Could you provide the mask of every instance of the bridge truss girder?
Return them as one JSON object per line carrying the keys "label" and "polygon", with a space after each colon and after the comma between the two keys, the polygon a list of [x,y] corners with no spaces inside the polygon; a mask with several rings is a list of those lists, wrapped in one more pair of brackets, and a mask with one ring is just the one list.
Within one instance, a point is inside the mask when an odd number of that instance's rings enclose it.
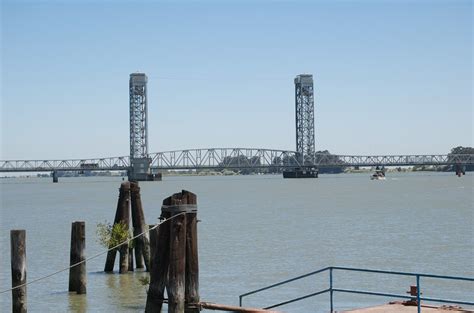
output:
{"label": "bridge truss girder", "polygon": [[[196,149],[161,152],[149,154],[152,168],[157,170],[190,169],[214,169],[218,170],[227,169],[280,168],[291,168],[303,166],[296,151],[244,148],[211,148],[209,149]],[[463,165],[474,164],[474,154],[440,155],[391,155],[369,156],[343,155],[314,154],[315,166],[320,168],[335,166],[351,167],[356,166],[403,166],[426,165]],[[117,170],[129,170],[131,166],[130,156],[121,157],[62,160],[8,160],[0,161],[0,172],[23,172],[76,171],[90,170],[94,171]]]}

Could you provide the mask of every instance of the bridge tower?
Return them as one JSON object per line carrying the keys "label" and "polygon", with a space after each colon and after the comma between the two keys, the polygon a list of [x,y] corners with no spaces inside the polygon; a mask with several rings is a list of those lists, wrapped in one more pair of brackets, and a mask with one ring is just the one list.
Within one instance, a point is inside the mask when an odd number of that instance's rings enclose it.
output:
{"label": "bridge tower", "polygon": [[147,76],[143,73],[130,73],[129,90],[130,120],[130,167],[128,175],[130,180],[144,181],[147,180],[154,180],[155,176],[151,174],[151,159],[148,154],[148,126],[147,105],[148,101],[147,96]]}
{"label": "bridge tower", "polygon": [[314,168],[315,160],[315,141],[314,118],[314,103],[313,80],[313,76],[310,74],[300,74],[294,79],[295,89],[295,114],[296,136],[296,149],[298,162],[302,166],[293,170],[284,172],[284,178],[314,178],[318,176],[318,171]]}

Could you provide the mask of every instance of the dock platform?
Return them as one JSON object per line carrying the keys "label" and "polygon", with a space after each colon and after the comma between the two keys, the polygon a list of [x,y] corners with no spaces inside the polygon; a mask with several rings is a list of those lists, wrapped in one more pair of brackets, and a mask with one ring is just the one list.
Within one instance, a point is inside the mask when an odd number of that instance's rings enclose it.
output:
{"label": "dock platform", "polygon": [[[378,306],[359,309],[350,310],[346,311],[336,311],[342,313],[417,313],[417,306],[405,305],[401,303],[396,302]],[[442,306],[438,307],[434,306],[422,305],[421,309],[422,313],[474,313],[474,310],[466,309],[455,306]]]}

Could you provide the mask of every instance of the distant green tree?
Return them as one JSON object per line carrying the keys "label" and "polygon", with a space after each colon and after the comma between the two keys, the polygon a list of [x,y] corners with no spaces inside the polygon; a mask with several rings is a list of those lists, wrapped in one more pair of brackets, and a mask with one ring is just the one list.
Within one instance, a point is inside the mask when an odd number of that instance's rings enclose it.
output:
{"label": "distant green tree", "polygon": [[[336,155],[332,155],[328,150],[325,150],[316,152],[315,161],[318,164],[324,165],[326,163],[335,164],[333,163],[343,164],[342,160],[339,159]],[[324,166],[319,168],[319,173],[335,174],[344,172],[343,171],[343,167],[342,165],[340,166]]]}
{"label": "distant green tree", "polygon": [[452,148],[450,154],[474,154],[474,148],[470,147],[466,147],[458,146],[459,147]]}
{"label": "distant green tree", "polygon": [[[472,147],[468,147],[458,146],[456,147],[451,149],[451,151],[448,155],[448,159],[454,158],[453,157],[452,155],[457,154],[470,154],[474,155],[474,148]],[[454,171],[455,169],[455,165],[449,165],[451,166],[446,166],[443,171]],[[474,165],[470,164],[472,165],[465,165],[465,171],[474,171]]]}

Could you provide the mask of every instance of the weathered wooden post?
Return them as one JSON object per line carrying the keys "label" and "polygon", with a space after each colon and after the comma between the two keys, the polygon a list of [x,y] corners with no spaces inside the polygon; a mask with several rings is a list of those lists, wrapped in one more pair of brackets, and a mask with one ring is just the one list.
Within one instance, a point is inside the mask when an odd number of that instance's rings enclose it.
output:
{"label": "weathered wooden post", "polygon": [[133,228],[134,237],[142,233],[143,235],[135,239],[135,260],[137,268],[142,268],[146,267],[146,271],[150,271],[150,244],[149,235],[147,231],[147,224],[145,223],[145,219],[141,199],[140,192],[140,188],[138,182],[133,181],[130,183],[131,203],[132,220]]}
{"label": "weathered wooden post", "polygon": [[[170,220],[170,247],[169,276],[167,288],[168,298],[168,313],[184,313],[185,305],[185,291],[186,249],[186,214],[182,214]],[[168,210],[173,215],[177,215],[171,211],[179,212],[181,201],[177,202],[172,200],[173,204],[164,209]]]}
{"label": "weathered wooden post", "polygon": [[133,272],[134,270],[133,252],[133,246],[131,245],[129,245],[128,250],[128,271],[129,271]]}
{"label": "weathered wooden post", "polygon": [[158,238],[158,229],[156,228],[152,228],[156,225],[151,224],[149,225],[148,226],[149,232],[149,236],[150,242],[149,240],[150,253],[150,270],[149,270],[151,273],[151,267],[152,263],[151,261],[154,260],[156,253],[157,244]]}
{"label": "weathered wooden post", "polygon": [[[130,211],[129,207],[130,203],[130,182],[123,182],[119,190],[119,196],[116,213],[114,221],[114,225],[120,223],[124,223],[128,228],[130,221]],[[122,245],[119,249],[120,253],[120,267],[119,272],[124,273],[128,272],[128,243]],[[107,272],[112,272],[114,267],[115,259],[117,250],[115,249],[108,252],[105,266],[104,271]]]}
{"label": "weathered wooden post", "polygon": [[160,312],[163,301],[163,294],[166,286],[168,297],[168,313],[199,312],[198,254],[197,250],[196,205],[196,195],[184,190],[165,199],[162,208],[162,217],[172,219],[161,224],[158,229],[156,242],[153,234],[151,243],[152,247],[151,276],[146,308],[146,312]]}
{"label": "weathered wooden post", "polygon": [[[169,252],[170,224],[167,221],[154,230],[156,235],[150,237],[154,239],[150,244],[153,246],[151,248],[153,255],[150,261],[150,281],[146,304],[145,312],[152,313],[161,312],[164,299],[164,293],[168,278],[169,258]],[[164,212],[162,210],[161,217],[166,219],[170,217],[170,213]],[[163,201],[164,206],[169,198],[168,198]]]}
{"label": "weathered wooden post", "polygon": [[197,199],[196,194],[183,190],[183,199],[185,196],[187,205],[186,224],[186,273],[185,296],[186,308],[185,312],[190,313],[197,313],[201,311],[197,305],[200,301],[199,292],[199,273],[198,250],[197,223]]}
{"label": "weathered wooden post", "polygon": [[[78,294],[86,294],[86,284],[87,280],[86,275],[85,248],[85,222],[81,221],[72,222],[71,233],[70,262],[70,266],[71,266],[69,274],[69,292],[74,292],[74,291]],[[78,263],[82,262],[81,264],[74,266],[73,265]]]}
{"label": "weathered wooden post", "polygon": [[[25,230],[11,230],[10,236],[11,242],[11,265],[12,287],[16,287],[26,283],[26,246],[25,242],[26,238],[26,234]],[[27,313],[27,294],[26,285],[12,290],[12,313]]]}

